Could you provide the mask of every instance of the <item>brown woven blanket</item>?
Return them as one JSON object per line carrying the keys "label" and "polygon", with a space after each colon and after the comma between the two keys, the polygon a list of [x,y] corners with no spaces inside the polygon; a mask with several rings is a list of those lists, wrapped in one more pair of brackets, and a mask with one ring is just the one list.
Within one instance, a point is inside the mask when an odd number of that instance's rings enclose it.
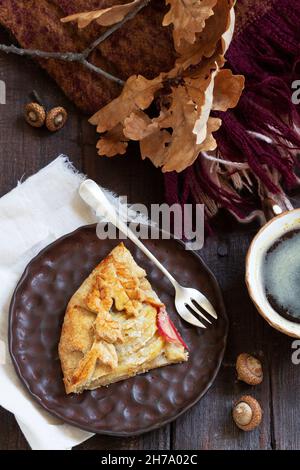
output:
{"label": "brown woven blanket", "polygon": [[[64,24],[60,22],[60,18],[74,13],[108,7],[116,4],[127,3],[129,0],[0,0],[0,23],[12,33],[22,47],[51,51],[81,51],[86,47],[102,33],[104,29],[95,23],[80,31],[75,24]],[[135,18],[129,21],[116,32],[102,43],[90,56],[90,61],[124,80],[133,74],[139,73],[151,79],[162,71],[168,71],[174,64],[174,53],[172,37],[170,28],[162,27],[162,19],[167,9],[163,0],[152,0],[148,7],[144,8]],[[87,70],[81,65],[77,63],[68,63],[55,60],[39,60],[40,63],[56,81],[70,99],[81,109],[88,114],[92,114],[114,98],[120,93],[120,86]],[[275,0],[266,0],[262,2],[255,0],[239,0],[236,7],[237,15],[237,23],[236,34],[240,32],[250,23],[270,8]]]}
{"label": "brown woven blanket", "polygon": [[[73,13],[91,10],[128,2],[128,0],[0,0],[0,23],[12,33],[22,47],[51,51],[81,51],[100,35],[104,30],[98,25],[94,24],[82,31],[78,30],[75,24],[62,24],[59,19]],[[153,0],[149,6],[144,9],[133,19],[129,21],[103,43],[90,55],[90,61],[122,79],[127,79],[131,74],[140,73],[148,78],[152,78],[162,71],[166,71],[172,67],[174,60],[174,52],[170,29],[162,27],[161,23],[166,10],[164,2],[160,0]],[[83,111],[92,114],[120,93],[120,87],[114,83],[90,72],[78,63],[67,63],[55,60],[39,60],[40,63],[56,81],[70,99]]]}

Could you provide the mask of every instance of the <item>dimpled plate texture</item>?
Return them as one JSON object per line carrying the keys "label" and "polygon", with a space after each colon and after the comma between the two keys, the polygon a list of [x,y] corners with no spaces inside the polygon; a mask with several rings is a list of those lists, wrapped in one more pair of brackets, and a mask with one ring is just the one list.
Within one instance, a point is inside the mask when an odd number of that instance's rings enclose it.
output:
{"label": "dimpled plate texture", "polygon": [[69,299],[96,265],[118,244],[119,240],[98,240],[94,226],[87,226],[63,237],[43,250],[27,267],[15,291],[10,308],[10,350],[18,375],[29,391],[45,409],[68,423],[92,432],[120,436],[137,435],[159,427],[175,419],[199,400],[211,385],[217,373],[224,354],[228,323],[220,291],[216,281],[201,259],[191,251],[185,250],[183,244],[175,240],[146,240],[145,244],[182,285],[202,289],[214,305],[219,317],[207,331],[185,324],[175,312],[173,288],[159,270],[129,241],[124,241],[139,265],[144,268],[153,287],[167,307],[170,316],[181,333],[190,350],[188,363],[167,366],[93,391],[86,391],[79,395],[65,395],[58,352],[58,345],[65,311]]}

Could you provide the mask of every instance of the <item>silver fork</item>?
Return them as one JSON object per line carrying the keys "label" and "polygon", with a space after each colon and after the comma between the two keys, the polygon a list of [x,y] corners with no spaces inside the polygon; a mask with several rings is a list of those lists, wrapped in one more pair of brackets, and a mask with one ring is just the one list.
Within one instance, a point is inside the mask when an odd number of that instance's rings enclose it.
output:
{"label": "silver fork", "polygon": [[205,328],[207,327],[203,320],[211,325],[210,317],[217,319],[217,315],[214,308],[208,299],[198,290],[181,286],[176,280],[168,271],[145,246],[135,234],[129,229],[127,225],[118,215],[115,209],[109,201],[105,194],[97,184],[92,180],[85,180],[81,185],[79,189],[79,193],[81,197],[90,207],[96,211],[101,210],[101,214],[111,223],[127,236],[162,272],[168,278],[175,290],[175,303],[178,314],[187,322],[198,327]]}

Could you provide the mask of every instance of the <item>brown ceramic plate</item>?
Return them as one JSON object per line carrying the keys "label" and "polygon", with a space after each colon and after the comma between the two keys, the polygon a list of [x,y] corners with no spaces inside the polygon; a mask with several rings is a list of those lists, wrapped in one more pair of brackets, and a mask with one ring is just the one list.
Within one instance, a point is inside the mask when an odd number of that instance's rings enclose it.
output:
{"label": "brown ceramic plate", "polygon": [[99,261],[104,258],[118,242],[117,240],[98,240],[94,226],[87,226],[63,237],[43,250],[27,267],[16,289],[11,304],[9,334],[10,351],[17,373],[33,397],[49,412],[68,423],[92,432],[117,436],[128,436],[140,434],[157,428],[175,419],[198,401],[213,383],[219,369],[225,349],[228,324],[221,293],[216,280],[200,258],[195,253],[185,250],[183,244],[175,240],[149,240],[144,243],[183,285],[201,289],[210,299],[219,315],[218,319],[207,331],[187,325],[175,312],[173,288],[159,270],[129,241],[124,241],[138,263],[146,269],[151,284],[167,307],[168,312],[191,350],[188,363],[167,366],[106,387],[76,395],[65,395],[58,353],[58,344],[66,306],[71,296]]}

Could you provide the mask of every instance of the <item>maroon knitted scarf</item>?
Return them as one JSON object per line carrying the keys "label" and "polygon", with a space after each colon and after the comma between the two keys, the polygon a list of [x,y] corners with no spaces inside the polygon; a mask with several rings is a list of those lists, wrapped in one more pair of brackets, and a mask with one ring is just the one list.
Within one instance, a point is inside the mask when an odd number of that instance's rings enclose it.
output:
{"label": "maroon knitted scarf", "polygon": [[300,77],[300,1],[290,0],[238,0],[236,8],[237,20],[235,36],[227,55],[228,65],[235,73],[246,75],[246,88],[237,108],[220,114],[224,124],[217,134],[218,148],[217,158],[239,163],[222,165],[200,155],[196,163],[181,174],[171,173],[165,175],[166,196],[169,203],[184,203],[190,200],[206,204],[208,217],[217,213],[219,207],[225,207],[239,219],[245,221],[249,220],[261,204],[260,199],[271,196],[286,207],[287,201],[282,186],[287,191],[299,183],[295,173],[297,162],[295,149],[300,149],[300,133],[296,131],[300,119],[300,106],[292,103],[292,83]]}

